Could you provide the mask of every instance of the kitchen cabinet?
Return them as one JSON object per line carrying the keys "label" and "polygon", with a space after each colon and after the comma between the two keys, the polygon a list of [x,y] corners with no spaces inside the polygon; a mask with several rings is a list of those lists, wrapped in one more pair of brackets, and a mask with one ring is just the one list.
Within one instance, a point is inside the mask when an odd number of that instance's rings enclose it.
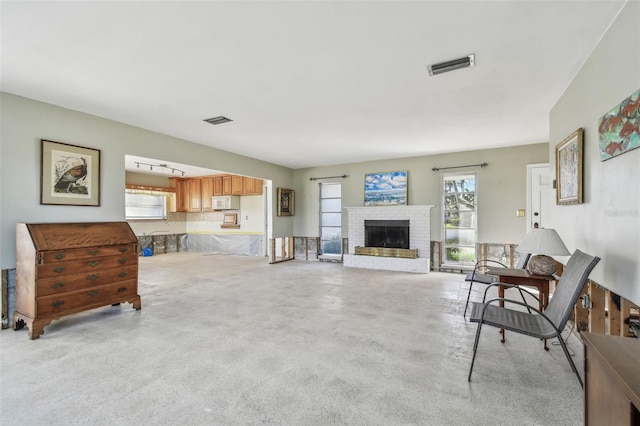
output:
{"label": "kitchen cabinet", "polygon": [[223,195],[223,177],[221,176],[215,176],[212,178],[213,182],[213,195],[215,196],[219,196]]}
{"label": "kitchen cabinet", "polygon": [[232,175],[232,190],[231,194],[234,195],[242,195],[243,193],[243,176],[236,175]]}
{"label": "kitchen cabinet", "polygon": [[232,195],[232,176],[230,175],[225,175],[223,176],[222,177],[222,194],[220,195]]}
{"label": "kitchen cabinet", "polygon": [[202,209],[201,179],[188,179],[188,189],[189,193],[188,197],[189,201],[188,210],[190,212],[201,211]]}
{"label": "kitchen cabinet", "polygon": [[242,195],[262,195],[263,187],[263,180],[254,178],[243,176],[243,188]]}
{"label": "kitchen cabinet", "polygon": [[201,178],[201,207],[202,211],[212,211],[212,198],[214,194],[214,182],[212,176],[207,178]]}
{"label": "kitchen cabinet", "polygon": [[170,178],[170,186],[176,190],[175,201],[175,212],[185,212],[188,210],[189,202],[188,180],[180,178]]}
{"label": "kitchen cabinet", "polygon": [[141,310],[141,301],[138,292],[138,240],[127,222],[89,222],[85,223],[54,223],[32,224],[18,223],[16,230],[16,302],[12,328],[17,329],[27,326],[30,340],[37,339],[44,331],[44,327],[61,317],[100,307],[123,303],[131,303],[136,310]]}
{"label": "kitchen cabinet", "polygon": [[181,212],[190,212],[213,211],[212,196],[237,195],[263,195],[263,180],[245,176],[235,175],[228,175],[218,175],[199,178],[170,178],[170,186],[175,189],[176,194],[175,199],[175,208],[172,203],[170,211]]}

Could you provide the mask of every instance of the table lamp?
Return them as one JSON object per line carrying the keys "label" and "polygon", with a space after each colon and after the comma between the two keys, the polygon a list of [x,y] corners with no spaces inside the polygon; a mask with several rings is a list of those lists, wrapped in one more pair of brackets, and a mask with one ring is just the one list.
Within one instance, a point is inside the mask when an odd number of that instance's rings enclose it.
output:
{"label": "table lamp", "polygon": [[568,250],[555,230],[546,228],[536,228],[529,231],[522,243],[516,247],[516,251],[524,253],[531,253],[532,255],[528,263],[527,268],[532,274],[541,275],[553,275],[556,271],[555,261],[551,256],[568,256],[571,254]]}

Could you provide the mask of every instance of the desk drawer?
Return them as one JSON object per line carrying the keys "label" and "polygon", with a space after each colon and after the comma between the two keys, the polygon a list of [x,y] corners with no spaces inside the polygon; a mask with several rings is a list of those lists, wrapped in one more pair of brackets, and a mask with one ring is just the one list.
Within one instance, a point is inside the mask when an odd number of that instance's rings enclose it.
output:
{"label": "desk drawer", "polygon": [[137,246],[134,244],[129,244],[125,245],[106,246],[98,247],[94,247],[46,252],[43,253],[40,263],[45,264],[55,263],[74,260],[108,256],[113,256],[129,254],[137,252]]}
{"label": "desk drawer", "polygon": [[47,296],[53,294],[60,294],[92,287],[111,284],[118,282],[125,281],[137,278],[137,264],[120,268],[114,268],[92,272],[40,279],[37,284],[37,297]]}
{"label": "desk drawer", "polygon": [[38,316],[60,313],[70,310],[87,306],[105,304],[113,300],[128,296],[137,294],[137,280],[130,280],[110,285],[95,287],[70,293],[40,297],[37,300],[37,312]]}
{"label": "desk drawer", "polygon": [[111,268],[119,268],[124,266],[137,264],[138,253],[126,255],[103,257],[98,257],[81,260],[76,260],[72,261],[38,265],[37,268],[37,275],[38,279],[49,277],[59,277],[73,274],[100,271]]}

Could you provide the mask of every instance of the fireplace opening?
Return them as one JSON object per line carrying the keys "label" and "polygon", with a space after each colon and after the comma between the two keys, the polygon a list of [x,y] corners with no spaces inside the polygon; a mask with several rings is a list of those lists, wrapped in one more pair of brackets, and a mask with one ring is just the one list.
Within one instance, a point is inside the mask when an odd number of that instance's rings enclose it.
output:
{"label": "fireplace opening", "polygon": [[410,220],[365,220],[365,247],[372,247],[395,248],[410,249],[409,240]]}

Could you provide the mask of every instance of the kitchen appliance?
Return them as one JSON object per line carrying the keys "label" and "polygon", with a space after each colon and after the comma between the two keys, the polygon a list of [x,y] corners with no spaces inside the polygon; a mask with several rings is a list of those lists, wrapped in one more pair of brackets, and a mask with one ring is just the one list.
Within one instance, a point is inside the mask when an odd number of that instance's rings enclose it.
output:
{"label": "kitchen appliance", "polygon": [[239,196],[213,196],[212,199],[212,206],[213,210],[238,210],[240,207],[240,203]]}

